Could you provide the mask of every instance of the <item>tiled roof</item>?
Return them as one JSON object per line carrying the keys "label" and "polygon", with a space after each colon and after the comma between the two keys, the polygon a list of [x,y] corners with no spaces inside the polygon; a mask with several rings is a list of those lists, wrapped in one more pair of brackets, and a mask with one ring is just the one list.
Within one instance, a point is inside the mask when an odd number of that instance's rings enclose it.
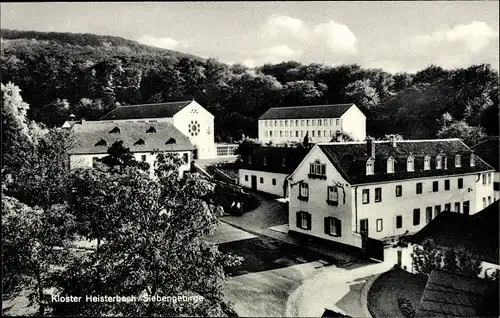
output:
{"label": "tiled roof", "polygon": [[495,137],[490,139],[471,147],[475,152],[479,156],[486,162],[493,167],[498,171],[500,170],[499,146],[500,142],[500,137]]}
{"label": "tiled roof", "polygon": [[[369,158],[367,142],[325,143],[318,143],[319,147],[325,154],[345,179],[352,184],[361,184],[426,177],[451,175],[493,170],[493,168],[477,157],[474,168],[470,166],[470,149],[459,139],[443,139],[441,140],[413,140],[397,141],[396,147],[393,147],[390,141],[373,141],[375,148],[375,162],[373,175],[366,175],[366,162]],[[447,156],[447,169],[436,169],[436,156],[442,153]],[[395,160],[395,173],[386,173],[387,159],[392,156]],[[406,160],[411,153],[414,158],[414,172],[407,172]],[[425,155],[430,155],[430,170],[423,171]],[[461,154],[461,167],[454,167],[456,154]]]}
{"label": "tiled roof", "polygon": [[413,235],[405,238],[409,241],[420,244],[426,239],[431,239],[439,246],[443,248],[450,248],[459,247],[464,249],[470,253],[477,256],[482,260],[492,263],[499,264],[499,201],[495,201],[494,203],[478,213],[468,216],[454,212],[442,212],[428,224],[418,232]]}
{"label": "tiled roof", "polygon": [[[309,149],[289,147],[257,147],[251,151],[251,161],[250,165],[245,159],[242,163],[241,168],[245,169],[263,171],[276,173],[291,174],[297,167],[307,154]],[[283,165],[283,158],[285,158],[285,165]],[[266,159],[266,164],[263,163]]]}
{"label": "tiled roof", "polygon": [[122,120],[131,119],[154,118],[166,118],[174,116],[178,112],[185,107],[193,101],[179,101],[177,102],[160,103],[150,104],[135,105],[125,106],[120,106],[116,108],[107,114],[103,116],[100,120]]}
{"label": "tiled roof", "polygon": [[[70,154],[89,154],[106,153],[108,148],[116,141],[122,140],[125,147],[129,148],[131,152],[148,152],[157,149],[164,151],[184,151],[195,150],[188,137],[183,134],[171,124],[167,122],[144,123],[140,122],[122,122],[118,123],[108,122],[93,122],[85,121],[81,124],[77,124],[73,125],[72,130],[75,134],[78,144],[69,151]],[[151,133],[145,132],[153,126],[157,132]],[[97,143],[102,142],[102,139],[106,144],[96,146]],[[137,142],[142,139],[145,143]],[[112,131],[119,131],[119,132],[109,133]]]}
{"label": "tiled roof", "polygon": [[416,317],[498,317],[498,286],[493,282],[483,279],[456,274],[438,270],[433,270],[429,277],[418,309],[416,313]]}
{"label": "tiled roof", "polygon": [[277,119],[294,119],[317,118],[340,118],[350,107],[355,106],[352,102],[348,104],[318,105],[310,106],[304,106],[282,107],[271,108],[264,113],[258,120]]}

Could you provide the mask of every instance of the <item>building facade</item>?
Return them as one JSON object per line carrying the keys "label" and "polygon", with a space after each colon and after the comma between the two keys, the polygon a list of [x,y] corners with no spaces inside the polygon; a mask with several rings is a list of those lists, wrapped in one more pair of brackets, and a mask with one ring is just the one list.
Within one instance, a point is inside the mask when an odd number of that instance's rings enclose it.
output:
{"label": "building facade", "polygon": [[271,108],[262,115],[258,121],[258,139],[264,143],[270,143],[279,144],[289,142],[302,142],[307,134],[310,143],[328,142],[342,133],[348,133],[354,140],[363,141],[366,137],[366,117],[355,104],[339,104],[335,105],[300,106],[292,107]]}
{"label": "building facade", "polygon": [[471,215],[483,209],[483,197],[493,196],[492,174],[494,169],[472,153],[470,149],[459,139],[388,141],[373,141],[369,139],[365,142],[327,143],[315,145],[288,179],[290,188],[289,211],[289,231],[316,237],[351,246],[361,247],[362,243],[361,233],[367,233],[368,237],[380,240],[387,240],[417,232],[442,211],[449,210]]}
{"label": "building facade", "polygon": [[239,184],[244,187],[282,197],[288,197],[287,189],[286,178],[293,172],[307,154],[308,150],[303,148],[279,147],[262,147],[258,146],[253,149],[247,154],[241,154],[241,166],[239,170]]}
{"label": "building facade", "polygon": [[[480,143],[470,148],[480,157],[495,169],[495,171],[493,174],[494,196],[494,201],[500,200],[500,167],[499,148],[500,141],[499,137],[495,137]],[[485,199],[488,200],[488,198]]]}
{"label": "building facade", "polygon": [[194,159],[207,159],[217,157],[214,135],[214,116],[198,103],[193,100],[187,101],[125,106],[119,106],[101,118],[100,121],[117,123],[128,122],[144,122],[142,123],[166,122],[171,124],[186,136],[187,136],[195,148]]}
{"label": "building facade", "polygon": [[69,159],[69,165],[71,169],[76,168],[93,167],[99,159],[108,156],[107,150],[114,143],[118,141],[122,141],[125,148],[129,148],[137,161],[143,161],[149,163],[150,169],[150,175],[154,176],[154,169],[156,158],[152,153],[155,149],[179,155],[184,161],[180,168],[181,177],[185,171],[189,171],[191,162],[193,158],[193,152],[195,149],[188,138],[167,121],[159,122],[121,122],[83,121],[80,123],[75,123],[70,127],[76,138],[76,144],[68,151]]}

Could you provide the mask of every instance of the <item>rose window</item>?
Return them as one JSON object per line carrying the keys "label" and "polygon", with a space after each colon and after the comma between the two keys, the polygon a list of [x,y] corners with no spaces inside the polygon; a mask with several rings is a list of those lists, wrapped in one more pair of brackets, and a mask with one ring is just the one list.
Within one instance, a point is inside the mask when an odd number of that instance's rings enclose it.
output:
{"label": "rose window", "polygon": [[199,132],[200,134],[200,124],[196,121],[191,121],[189,125],[189,134],[194,137],[198,135]]}

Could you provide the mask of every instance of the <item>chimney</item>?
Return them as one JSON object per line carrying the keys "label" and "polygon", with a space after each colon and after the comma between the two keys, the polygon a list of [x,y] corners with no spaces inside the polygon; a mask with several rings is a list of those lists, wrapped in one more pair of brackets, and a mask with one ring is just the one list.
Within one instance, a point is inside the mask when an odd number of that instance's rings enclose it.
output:
{"label": "chimney", "polygon": [[371,137],[367,137],[367,141],[366,139],[367,145],[367,153],[370,157],[375,158],[375,145],[374,141]]}
{"label": "chimney", "polygon": [[396,136],[393,134],[391,134],[390,137],[390,142],[393,148],[396,148],[397,146]]}

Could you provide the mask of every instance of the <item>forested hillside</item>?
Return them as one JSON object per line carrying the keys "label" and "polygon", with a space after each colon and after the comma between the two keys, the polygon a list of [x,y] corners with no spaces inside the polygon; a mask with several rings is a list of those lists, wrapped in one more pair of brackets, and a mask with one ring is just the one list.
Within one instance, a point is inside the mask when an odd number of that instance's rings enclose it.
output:
{"label": "forested hillside", "polygon": [[121,38],[88,34],[48,33],[1,30],[1,64],[2,83],[12,82],[21,88],[23,100],[30,105],[30,119],[52,126],[61,124],[71,113],[89,120],[97,119],[118,104],[123,105],[171,101],[194,98],[216,116],[216,133],[219,140],[239,139],[242,135],[257,136],[257,118],[270,107],[355,102],[367,114],[368,135],[379,137],[392,132],[410,138],[462,137],[470,145],[489,135],[498,135],[498,72],[485,65],[476,65],[462,69],[446,70],[433,65],[414,74],[402,73],[390,74],[380,69],[364,69],[357,65],[327,66],[320,64],[305,65],[292,61],[250,70],[241,65],[228,66],[213,59],[206,60],[177,52],[154,48]]}

